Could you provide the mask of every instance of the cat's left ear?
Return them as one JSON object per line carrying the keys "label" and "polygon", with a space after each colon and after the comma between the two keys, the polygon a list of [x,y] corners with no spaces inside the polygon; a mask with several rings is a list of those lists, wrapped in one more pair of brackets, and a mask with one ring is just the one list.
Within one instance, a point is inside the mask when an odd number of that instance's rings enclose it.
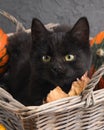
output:
{"label": "cat's left ear", "polygon": [[72,36],[76,38],[81,42],[86,43],[89,41],[89,25],[88,21],[86,17],[81,17],[83,18],[80,18],[74,26],[71,31]]}
{"label": "cat's left ear", "polygon": [[48,32],[44,25],[41,21],[36,18],[33,18],[31,28],[31,32],[32,40],[35,41],[39,40],[41,37],[46,36],[44,35]]}

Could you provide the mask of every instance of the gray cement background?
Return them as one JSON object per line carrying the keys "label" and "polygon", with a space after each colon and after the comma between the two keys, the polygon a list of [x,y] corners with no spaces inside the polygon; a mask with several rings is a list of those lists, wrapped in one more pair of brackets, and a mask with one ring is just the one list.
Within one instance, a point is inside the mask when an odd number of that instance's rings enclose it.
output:
{"label": "gray cement background", "polygon": [[[45,24],[52,22],[57,23],[66,23],[70,25],[73,25],[81,16],[85,16],[88,18],[90,25],[91,29],[90,30],[91,33],[89,34],[92,36],[96,35],[98,32],[104,30],[104,0],[0,0],[0,8],[10,13],[14,16],[21,22],[23,23],[26,28],[30,28],[32,19],[33,17],[37,17],[38,18]],[[0,16],[0,27],[2,27],[5,31],[6,32],[11,32],[15,31],[15,26],[10,22],[6,19],[4,17]]]}

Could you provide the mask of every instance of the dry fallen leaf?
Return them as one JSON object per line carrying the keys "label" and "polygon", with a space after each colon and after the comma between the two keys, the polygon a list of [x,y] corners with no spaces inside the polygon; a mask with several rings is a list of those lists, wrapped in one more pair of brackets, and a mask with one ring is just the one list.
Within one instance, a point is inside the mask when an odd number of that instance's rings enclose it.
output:
{"label": "dry fallen leaf", "polygon": [[68,94],[70,96],[80,95],[83,90],[84,90],[88,83],[90,79],[89,78],[87,75],[87,71],[81,78],[82,79],[77,79],[77,81],[74,81],[72,84],[71,89]]}
{"label": "dry fallen leaf", "polygon": [[82,79],[78,79],[72,83],[71,89],[67,95],[58,85],[55,89],[54,89],[50,91],[50,92],[47,96],[46,101],[47,103],[50,102],[63,98],[70,96],[80,95],[83,90],[84,90],[88,83],[90,79],[89,78],[87,75],[87,71],[81,78]]}
{"label": "dry fallen leaf", "polygon": [[55,89],[51,90],[49,94],[47,96],[46,102],[51,102],[65,97],[68,97],[68,94],[67,94],[63,91],[62,90],[58,85]]}

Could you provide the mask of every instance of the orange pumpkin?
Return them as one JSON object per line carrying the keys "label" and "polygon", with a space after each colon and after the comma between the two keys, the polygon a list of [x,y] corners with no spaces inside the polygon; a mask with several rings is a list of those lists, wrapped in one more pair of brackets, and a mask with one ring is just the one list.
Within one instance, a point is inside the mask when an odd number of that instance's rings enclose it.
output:
{"label": "orange pumpkin", "polygon": [[94,43],[99,44],[101,44],[104,38],[104,31],[103,31],[99,33],[95,36],[95,37],[90,40],[90,44],[92,47]]}
{"label": "orange pumpkin", "polygon": [[[90,78],[94,72],[104,63],[104,31],[103,31],[99,33],[95,36],[95,37],[90,40],[90,44],[91,46],[93,58],[92,59],[92,65],[90,69]],[[99,82],[98,87],[97,85],[97,89],[104,88],[104,75]]]}
{"label": "orange pumpkin", "polygon": [[2,124],[0,124],[0,130],[6,130],[5,126]]}
{"label": "orange pumpkin", "polygon": [[8,44],[7,39],[8,38],[7,34],[4,33],[2,29],[0,29],[0,74],[5,72],[7,65],[9,57],[7,53],[7,42]]}

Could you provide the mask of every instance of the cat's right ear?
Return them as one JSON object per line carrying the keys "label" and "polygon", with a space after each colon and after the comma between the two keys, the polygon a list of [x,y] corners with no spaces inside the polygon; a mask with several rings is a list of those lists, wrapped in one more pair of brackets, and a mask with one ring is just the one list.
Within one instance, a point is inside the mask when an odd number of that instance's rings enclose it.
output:
{"label": "cat's right ear", "polygon": [[83,43],[88,43],[89,39],[89,23],[86,17],[81,17],[74,26],[71,31],[73,37],[76,38]]}
{"label": "cat's right ear", "polygon": [[33,18],[31,28],[31,32],[32,40],[35,41],[36,41],[42,37],[48,32],[47,29],[46,29],[41,21],[35,18]]}

